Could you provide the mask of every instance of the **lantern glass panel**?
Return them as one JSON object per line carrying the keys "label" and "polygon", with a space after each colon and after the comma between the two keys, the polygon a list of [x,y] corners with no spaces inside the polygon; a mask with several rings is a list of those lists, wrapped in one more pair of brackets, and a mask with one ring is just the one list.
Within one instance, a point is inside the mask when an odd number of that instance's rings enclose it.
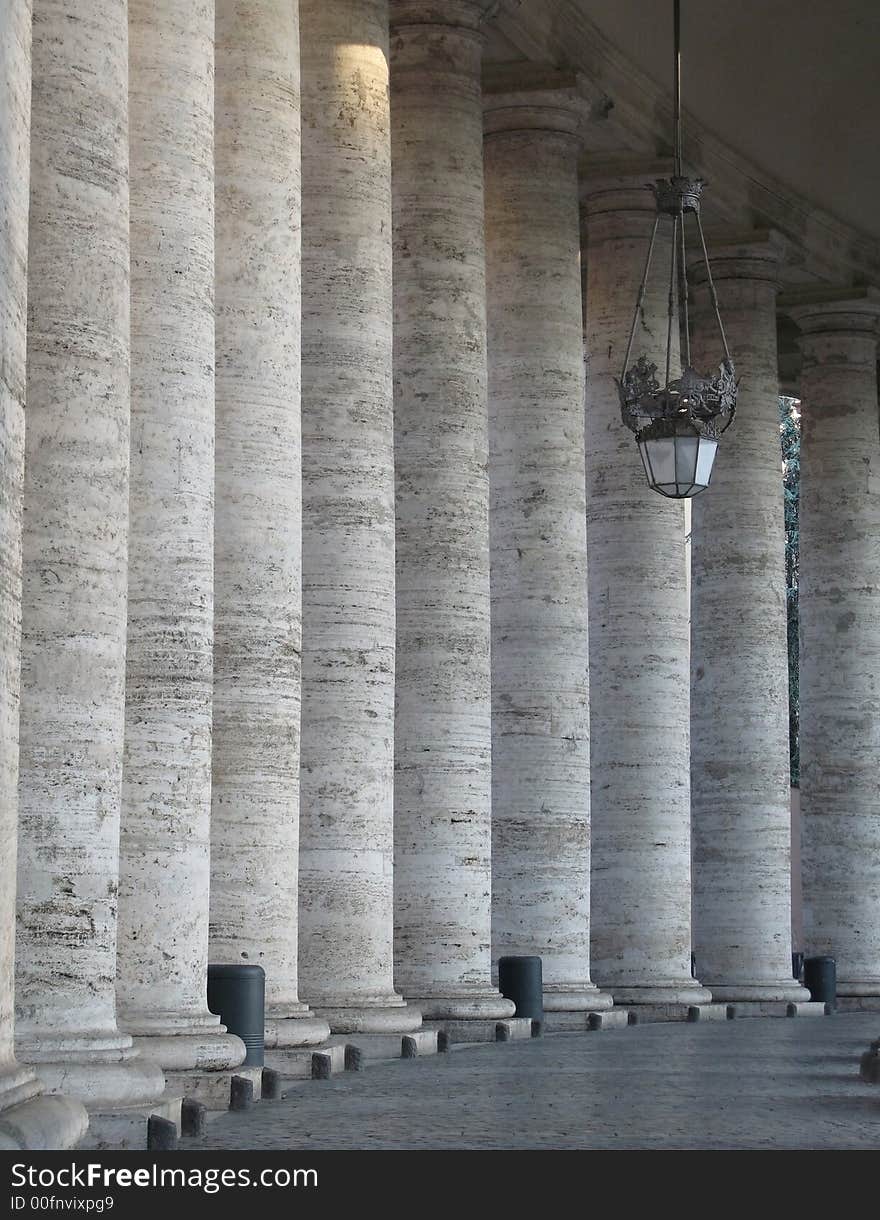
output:
{"label": "lantern glass panel", "polygon": [[704,488],[709,484],[718,445],[717,440],[703,437],[700,442],[696,471],[695,481],[699,486]]}

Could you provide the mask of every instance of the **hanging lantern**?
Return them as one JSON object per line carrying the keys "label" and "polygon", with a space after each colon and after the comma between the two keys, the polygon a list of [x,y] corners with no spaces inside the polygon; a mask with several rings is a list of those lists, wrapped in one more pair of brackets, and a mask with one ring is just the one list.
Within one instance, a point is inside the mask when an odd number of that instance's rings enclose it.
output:
{"label": "hanging lantern", "polygon": [[[623,421],[635,434],[650,487],[669,498],[690,498],[709,485],[719,438],[735,417],[737,382],[722,323],[700,216],[703,180],[686,177],[682,171],[681,136],[681,89],[680,0],[674,0],[675,88],[674,123],[674,170],[672,178],[659,180],[653,185],[657,209],[618,386]],[[673,236],[669,284],[665,368],[663,383],[658,376],[658,367],[642,354],[630,367],[630,359],[649,278],[657,233],[663,216],[672,218]],[[707,284],[719,334],[722,357],[717,374],[699,374],[691,365],[685,217],[693,217],[706,270]],[[679,378],[671,379],[675,331],[684,346],[684,370]]]}

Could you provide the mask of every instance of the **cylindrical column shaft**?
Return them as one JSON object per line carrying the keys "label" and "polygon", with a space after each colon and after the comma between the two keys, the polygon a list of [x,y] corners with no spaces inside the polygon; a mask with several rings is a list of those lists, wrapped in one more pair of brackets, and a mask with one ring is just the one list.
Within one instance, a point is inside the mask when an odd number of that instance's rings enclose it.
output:
{"label": "cylindrical column shaft", "polygon": [[[622,171],[601,180],[588,168],[586,184],[587,268],[586,316],[587,378],[586,434],[592,797],[592,970],[599,985],[611,991],[617,1003],[700,1003],[710,996],[691,976],[690,806],[689,801],[689,650],[683,506],[652,491],[647,485],[632,433],[623,425],[615,379],[619,376],[656,212],[649,165],[640,175]],[[643,354],[657,364],[661,378],[666,365],[667,307],[672,227],[665,217],[657,236],[651,273],[636,332],[630,363]]]}
{"label": "cylindrical column shaft", "polygon": [[216,301],[216,475],[210,954],[213,962],[261,964],[266,972],[266,1045],[286,1047],[321,1041],[330,1030],[298,1000],[297,969],[301,648],[300,211],[300,81],[297,0],[269,0],[256,8],[236,0],[216,0],[215,169]]}
{"label": "cylindrical column shaft", "polygon": [[403,2],[392,4],[392,114],[394,157],[394,284],[395,460],[397,500],[397,684],[395,738],[395,949],[398,982],[429,1018],[501,1018],[514,1010],[491,982],[490,666],[487,416],[480,21],[486,4],[458,3],[448,6]]}
{"label": "cylindrical column shaft", "polygon": [[157,1065],[136,1059],[130,1036],[117,1028],[115,998],[120,806],[124,718],[129,438],[128,68],[126,6],[115,0],[38,0],[34,5],[32,144],[28,282],[27,417],[23,544],[22,668],[16,1037],[21,1057],[34,1062],[50,1089],[81,1097],[97,1108],[150,1102],[162,1093],[165,1078]]}
{"label": "cylindrical column shaft", "polygon": [[301,760],[300,989],[338,1032],[400,1030],[419,1026],[419,1013],[405,1008],[393,985],[394,515],[391,361],[391,226],[387,0],[301,0],[303,233],[303,691]]}
{"label": "cylindrical column shaft", "polygon": [[485,141],[492,626],[492,924],[494,955],[539,955],[543,963],[544,1007],[549,1013],[610,1007],[610,997],[598,993],[589,975],[590,838],[587,561],[585,501],[584,371],[579,252],[577,108],[563,94],[546,100],[507,96],[487,96]]}
{"label": "cylindrical column shaft", "polygon": [[805,936],[808,953],[834,956],[837,964],[837,991],[842,997],[880,996],[880,795],[877,784],[877,762],[880,755],[880,453],[876,368],[880,294],[869,291],[855,298],[803,306],[789,311],[800,327],[802,426],[799,527],[800,705],[800,743]]}
{"label": "cylindrical column shaft", "polygon": [[31,53],[31,0],[0,0],[0,279],[0,650],[0,841],[4,845],[0,859],[0,1149],[39,1147],[69,1148],[83,1135],[87,1122],[85,1108],[70,1099],[39,1097],[41,1089],[32,1069],[18,1063],[14,1055],[14,971],[17,838],[21,613],[21,522],[25,435],[26,323]]}
{"label": "cylindrical column shaft", "polygon": [[[691,763],[694,890],[694,943],[698,974],[717,1000],[795,1000],[808,998],[791,973],[790,803],[784,516],[779,429],[776,303],[779,239],[772,235],[713,248],[710,254],[726,334],[739,380],[736,419],[721,441],[709,489],[693,501],[691,560],[692,566]],[[692,309],[694,367],[701,375],[716,371],[724,355],[707,287],[704,262],[698,261],[691,271],[697,289]]]}
{"label": "cylindrical column shaft", "polygon": [[206,1008],[207,975],[212,674],[214,422],[213,203],[213,0],[129,0],[131,131],[131,416],[132,422],[126,707],[120,858],[119,1000],[121,1021],[166,1068],[227,1068],[243,1061],[244,1048]]}

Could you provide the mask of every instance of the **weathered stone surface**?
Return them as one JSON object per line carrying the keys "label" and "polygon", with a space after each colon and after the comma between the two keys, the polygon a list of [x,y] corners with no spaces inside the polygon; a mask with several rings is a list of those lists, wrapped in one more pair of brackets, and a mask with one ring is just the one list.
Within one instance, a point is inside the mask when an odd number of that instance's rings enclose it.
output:
{"label": "weathered stone surface", "polygon": [[865,289],[845,299],[803,304],[789,311],[800,327],[802,423],[800,517],[800,736],[804,917],[807,952],[836,958],[838,995],[880,996],[880,793],[877,783],[877,761],[880,756],[880,444],[877,422],[877,337],[880,320],[880,292]]}
{"label": "weathered stone surface", "polygon": [[301,0],[303,231],[302,367],[303,387],[303,691],[301,761],[300,952],[301,992],[329,1021],[334,1032],[416,1029],[421,1018],[393,992],[394,486],[391,366],[391,210],[387,0]]}
{"label": "weathered stone surface", "polygon": [[21,524],[25,439],[26,323],[31,50],[31,0],[0,0],[0,211],[0,649],[0,841],[4,845],[0,859],[0,1149],[72,1147],[88,1126],[83,1106],[69,1099],[40,1097],[41,1088],[32,1069],[16,1062],[13,1045],[16,854],[18,827],[18,776],[21,614]]}
{"label": "weathered stone surface", "polygon": [[245,1047],[206,1009],[208,913],[212,670],[214,423],[213,206],[213,0],[198,0],[182,8],[175,0],[130,0],[131,404],[131,454],[125,731],[120,848],[118,991],[120,1021],[166,1068],[229,1068],[243,1061]]}
{"label": "weathered stone surface", "polygon": [[589,979],[590,837],[587,560],[585,486],[583,330],[580,293],[576,99],[558,91],[541,106],[527,94],[495,94],[484,98],[487,263],[492,627],[492,924],[494,959],[510,953],[541,956],[546,1011],[599,1010],[612,1004]]}
{"label": "weathered stone surface", "polygon": [[298,11],[296,0],[272,0],[255,8],[235,0],[216,0],[215,167],[216,468],[214,552],[214,663],[211,839],[210,960],[257,963],[266,970],[266,1045],[283,1047],[322,1042],[330,1028],[298,1000],[297,972],[301,654],[300,193],[300,87]]}
{"label": "weathered stone surface", "polygon": [[149,1103],[162,1094],[164,1079],[158,1066],[136,1058],[130,1037],[116,1027],[115,996],[119,826],[124,710],[129,434],[129,278],[126,6],[118,0],[82,0],[74,16],[71,4],[40,0],[34,5],[31,180],[28,281],[27,418],[23,545],[21,749],[16,986],[16,1038],[21,1058],[37,1064],[48,1089],[78,1096],[95,1109]]}
{"label": "weathered stone surface", "polygon": [[394,154],[394,431],[397,504],[397,678],[395,735],[395,955],[398,984],[431,1018],[493,1019],[513,1012],[491,983],[490,657],[485,285],[479,27],[483,4],[455,4],[441,21],[436,6],[392,5],[391,83]]}
{"label": "weathered stone surface", "polygon": [[[691,539],[691,798],[693,843],[694,945],[699,976],[717,1001],[806,1000],[809,994],[791,977],[791,914],[790,801],[783,491],[780,469],[776,319],[777,272],[783,245],[777,234],[756,234],[713,246],[710,256],[725,331],[739,381],[736,419],[719,444],[710,488],[693,500]],[[715,372],[724,354],[705,279],[705,263],[699,260],[691,268],[696,290],[692,304],[693,366],[701,373]]]}
{"label": "weathered stone surface", "polygon": [[[682,503],[665,499],[648,488],[632,433],[622,424],[615,378],[619,377],[656,209],[652,192],[645,186],[667,166],[595,168],[585,166],[587,404],[586,408],[587,514],[590,656],[592,839],[592,971],[599,986],[611,991],[616,1002],[690,1005],[707,1001],[710,994],[690,976],[689,642]],[[651,275],[636,332],[631,361],[643,353],[664,370],[671,227],[664,219],[657,236]]]}

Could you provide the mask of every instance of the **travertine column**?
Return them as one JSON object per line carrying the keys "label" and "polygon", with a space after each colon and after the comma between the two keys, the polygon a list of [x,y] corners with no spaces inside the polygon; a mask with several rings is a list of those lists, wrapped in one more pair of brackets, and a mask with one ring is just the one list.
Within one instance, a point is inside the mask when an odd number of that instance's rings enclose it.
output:
{"label": "travertine column", "polygon": [[300,288],[300,138],[298,0],[268,0],[256,7],[233,0],[216,0],[215,171],[216,295],[216,466],[213,741],[210,954],[213,962],[261,964],[266,972],[266,1045],[283,1047],[321,1041],[329,1032],[326,1022],[312,1017],[297,995],[297,931],[301,642]]}
{"label": "travertine column", "polygon": [[301,994],[327,1017],[335,1032],[402,1030],[419,1026],[419,1013],[406,1007],[393,988],[394,520],[393,487],[391,229],[387,0],[301,0],[303,233],[303,689],[301,761],[300,968]]}
{"label": "travertine column", "polygon": [[485,146],[492,624],[492,954],[537,954],[543,958],[544,1006],[551,1012],[608,1008],[611,998],[598,992],[589,975],[590,838],[587,557],[586,553],[583,336],[579,256],[577,95],[561,89],[486,95]]}
{"label": "travertine column", "polygon": [[124,717],[129,431],[129,283],[127,61],[126,5],[117,0],[35,0],[34,15],[30,222],[28,278],[27,417],[23,541],[22,658],[16,1037],[19,1056],[34,1063],[50,1089],[81,1097],[97,1110],[151,1102],[161,1094],[165,1080],[159,1067],[136,1057],[130,1036],[117,1028],[115,997],[119,826]]}
{"label": "travertine column", "polygon": [[[700,1003],[710,996],[690,975],[691,931],[689,764],[689,641],[682,503],[663,498],[648,487],[632,433],[623,425],[614,377],[619,376],[656,209],[649,182],[670,172],[667,165],[632,167],[585,166],[587,249],[586,342],[588,361],[586,419],[588,575],[589,588],[592,824],[592,968],[597,982],[624,1003]],[[635,337],[632,359],[644,354],[664,368],[671,223],[664,219],[657,237],[652,272]]]}
{"label": "travertine column", "polygon": [[485,284],[480,76],[483,3],[430,4],[400,0],[392,5],[392,111],[394,154],[395,461],[397,504],[397,699],[395,739],[395,956],[399,986],[432,1018],[497,1018],[514,1012],[491,983],[490,666]]}
{"label": "travertine column", "polygon": [[213,247],[213,0],[129,0],[131,131],[131,468],[126,712],[120,859],[119,1019],[166,1068],[230,1068],[244,1059],[244,1043],[226,1032],[206,1005],[209,880],[213,574],[214,380]]}
{"label": "travertine column", "polygon": [[0,857],[0,1149],[72,1147],[88,1125],[85,1109],[72,1099],[40,1097],[41,1089],[32,1069],[15,1062],[13,1042],[16,868],[21,605],[21,520],[25,433],[25,389],[30,98],[31,0],[0,0],[0,642],[0,841],[4,845]]}
{"label": "travertine column", "polygon": [[802,423],[800,514],[800,739],[805,937],[808,952],[836,957],[838,994],[845,997],[880,996],[880,795],[876,771],[880,754],[880,448],[876,371],[880,294],[874,289],[854,290],[787,310],[800,327]]}
{"label": "travertine column", "polygon": [[[776,315],[777,271],[783,243],[776,234],[749,234],[709,251],[724,325],[739,382],[736,418],[719,446],[710,488],[694,499],[692,511],[691,761],[694,892],[694,944],[699,975],[717,1000],[795,1000],[808,998],[791,973],[791,890],[787,640],[784,555],[785,543],[779,426]],[[691,267],[695,293],[692,301],[693,365],[700,373],[715,372],[724,354],[705,282],[705,264],[700,260]]]}

